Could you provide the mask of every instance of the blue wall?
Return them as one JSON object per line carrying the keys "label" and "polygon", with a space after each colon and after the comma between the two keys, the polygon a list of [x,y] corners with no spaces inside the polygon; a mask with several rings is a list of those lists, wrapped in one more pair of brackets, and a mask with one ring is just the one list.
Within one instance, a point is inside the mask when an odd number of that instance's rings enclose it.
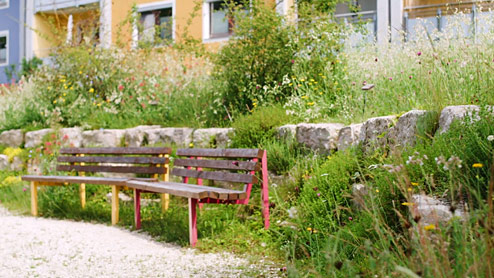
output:
{"label": "blue wall", "polygon": [[[21,3],[25,0],[10,0],[9,8],[0,9],[0,32],[8,30],[9,31],[8,46],[8,60],[10,65],[15,64],[18,66],[20,61],[21,46],[20,44],[21,28],[20,30],[21,22],[21,13],[20,9],[21,7]],[[7,79],[4,71],[7,66],[0,66],[0,83],[6,83],[11,81]]]}

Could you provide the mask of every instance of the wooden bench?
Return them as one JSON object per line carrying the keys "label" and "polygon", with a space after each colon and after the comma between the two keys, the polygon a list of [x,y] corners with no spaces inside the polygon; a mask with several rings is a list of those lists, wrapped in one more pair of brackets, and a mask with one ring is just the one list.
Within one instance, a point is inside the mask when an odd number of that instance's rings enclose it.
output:
{"label": "wooden bench", "polygon": [[[182,178],[182,182],[155,182],[131,180],[126,181],[127,186],[135,189],[135,211],[136,227],[140,229],[140,192],[147,192],[164,193],[187,198],[189,202],[189,237],[191,246],[195,246],[197,242],[197,204],[201,207],[203,203],[214,204],[248,204],[253,185],[259,181],[256,173],[261,172],[261,195],[265,228],[269,229],[268,177],[266,151],[257,149],[178,149],[176,154],[180,157],[175,160],[171,174]],[[215,181],[228,184],[241,184],[242,188],[239,190],[223,188],[214,186]],[[203,185],[205,180],[209,180],[209,186]],[[196,180],[194,184],[189,183],[192,179]]]}
{"label": "wooden bench", "polygon": [[[85,184],[108,185],[112,186],[112,225],[115,225],[119,219],[119,191],[124,186],[128,180],[137,180],[149,182],[168,181],[169,169],[169,156],[171,153],[171,148],[158,148],[142,147],[140,148],[61,148],[60,154],[57,158],[57,171],[68,172],[75,172],[76,176],[50,176],[28,175],[22,176],[22,180],[31,182],[31,214],[36,217],[38,213],[37,194],[39,186],[57,186],[71,184],[79,184],[80,201],[83,209],[85,207],[86,199]],[[122,174],[122,177],[86,177],[84,173],[115,173]],[[162,194],[162,207],[164,211],[168,208],[168,194]],[[146,174],[150,178],[133,178],[125,177],[124,174]]]}

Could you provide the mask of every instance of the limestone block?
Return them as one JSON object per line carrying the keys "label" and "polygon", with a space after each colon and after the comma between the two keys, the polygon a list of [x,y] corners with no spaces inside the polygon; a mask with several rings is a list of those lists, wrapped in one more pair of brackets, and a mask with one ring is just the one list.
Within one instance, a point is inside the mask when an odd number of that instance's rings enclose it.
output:
{"label": "limestone block", "polygon": [[473,119],[478,119],[478,113],[481,107],[474,105],[461,105],[457,106],[448,106],[443,109],[440,116],[439,123],[439,127],[438,132],[443,133],[448,131],[452,123],[456,119],[463,119],[467,116]]}
{"label": "limestone block", "polygon": [[62,141],[63,146],[66,147],[73,147],[78,148],[82,146],[83,144],[82,130],[81,129],[77,127],[72,127],[74,128],[64,128],[60,129],[59,134]]}
{"label": "limestone block", "polygon": [[6,155],[0,154],[0,170],[6,170],[10,168],[10,164],[7,156]]}
{"label": "limestone block", "polygon": [[420,224],[425,225],[443,223],[448,222],[454,215],[463,219],[466,217],[466,212],[464,206],[460,206],[454,210],[454,214],[452,211],[451,206],[443,201],[437,199],[433,197],[428,196],[419,194],[413,194],[411,200],[413,203],[412,208],[414,216],[420,216]]}
{"label": "limestone block", "polygon": [[285,125],[278,128],[278,134],[279,138],[289,139],[290,138],[295,138],[296,134],[297,125],[289,124],[287,125]]}
{"label": "limestone block", "polygon": [[394,123],[396,119],[396,116],[385,116],[383,117],[377,117],[369,119],[363,123],[360,134],[359,141],[362,143],[365,150],[369,150],[378,147],[385,147],[388,143],[388,139],[393,129]]}
{"label": "limestone block", "polygon": [[17,130],[13,130],[5,131],[0,134],[0,145],[3,145],[16,148],[16,147],[20,147],[23,144],[24,140],[24,136],[23,132],[19,129]]}
{"label": "limestone block", "polygon": [[144,131],[144,135],[149,145],[155,145],[159,144],[164,145],[188,146],[192,140],[192,135],[193,129],[189,128],[158,128],[156,129],[150,129]]}
{"label": "limestone block", "polygon": [[157,129],[161,127],[158,125],[152,125],[150,126],[139,126],[132,128],[126,129],[124,134],[125,142],[126,146],[131,147],[139,147],[143,145],[145,136],[144,130],[154,129]]}
{"label": "limestone block", "polygon": [[84,147],[117,147],[121,145],[121,140],[124,136],[125,130],[113,129],[101,129],[99,130],[86,131],[82,132],[83,144]]}
{"label": "limestone block", "polygon": [[45,136],[49,134],[54,132],[54,130],[52,129],[44,129],[35,131],[25,133],[25,148],[33,148],[38,146],[42,144],[42,141]]}
{"label": "limestone block", "polygon": [[329,123],[327,124],[301,124],[297,125],[296,134],[296,138],[298,142],[316,151],[324,153],[328,153],[332,150],[336,149],[336,145],[338,140],[338,133],[344,126],[343,124],[335,123]]}
{"label": "limestone block", "polygon": [[[395,146],[399,146],[403,147],[408,146],[414,146],[420,131],[419,128],[421,128],[432,131],[436,123],[434,120],[428,120],[427,117],[433,117],[433,112],[422,110],[412,110],[400,116],[391,134],[391,137]],[[424,126],[429,125],[431,126]]]}
{"label": "limestone block", "polygon": [[361,130],[363,125],[362,123],[358,124],[354,124],[345,127],[340,130],[338,135],[337,150],[342,151],[348,148],[348,147],[357,145],[359,143],[360,135]]}
{"label": "limestone block", "polygon": [[194,147],[203,148],[214,147],[214,145],[219,148],[224,148],[228,146],[231,141],[230,138],[230,134],[232,134],[234,130],[233,128],[209,128],[207,129],[198,129],[193,132],[193,141]]}

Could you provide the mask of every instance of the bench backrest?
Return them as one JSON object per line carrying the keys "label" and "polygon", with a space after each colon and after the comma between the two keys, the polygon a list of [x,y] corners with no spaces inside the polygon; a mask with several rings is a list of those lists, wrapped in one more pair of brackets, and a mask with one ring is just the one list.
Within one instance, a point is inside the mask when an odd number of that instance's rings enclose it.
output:
{"label": "bench backrest", "polygon": [[258,183],[258,177],[257,172],[262,169],[262,165],[261,161],[265,154],[265,150],[255,149],[195,149],[177,149],[176,155],[179,157],[174,160],[174,166],[171,172],[172,175],[182,177],[184,183],[188,183],[190,178],[197,179],[197,184],[202,185],[204,180],[219,181],[231,184],[244,184],[243,191],[247,192],[247,197],[246,201],[248,201],[253,184]]}
{"label": "bench backrest", "polygon": [[169,157],[172,149],[168,148],[136,147],[138,148],[126,147],[109,147],[107,148],[62,148],[57,159],[59,163],[57,166],[57,171],[73,171],[86,173],[87,172],[97,173],[101,172],[131,174],[148,174],[156,178],[160,175],[165,175],[168,173]]}

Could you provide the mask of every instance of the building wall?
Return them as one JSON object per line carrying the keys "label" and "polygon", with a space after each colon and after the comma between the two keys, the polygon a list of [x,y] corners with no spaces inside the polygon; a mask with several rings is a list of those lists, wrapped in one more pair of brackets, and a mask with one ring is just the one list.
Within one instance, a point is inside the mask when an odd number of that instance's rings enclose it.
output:
{"label": "building wall", "polygon": [[8,52],[8,61],[9,65],[0,67],[0,83],[6,83],[11,81],[6,79],[5,70],[8,66],[13,64],[18,65],[21,59],[21,47],[20,43],[21,27],[21,0],[10,0],[9,8],[4,9],[0,9],[0,31],[8,31],[8,44],[7,48]]}

